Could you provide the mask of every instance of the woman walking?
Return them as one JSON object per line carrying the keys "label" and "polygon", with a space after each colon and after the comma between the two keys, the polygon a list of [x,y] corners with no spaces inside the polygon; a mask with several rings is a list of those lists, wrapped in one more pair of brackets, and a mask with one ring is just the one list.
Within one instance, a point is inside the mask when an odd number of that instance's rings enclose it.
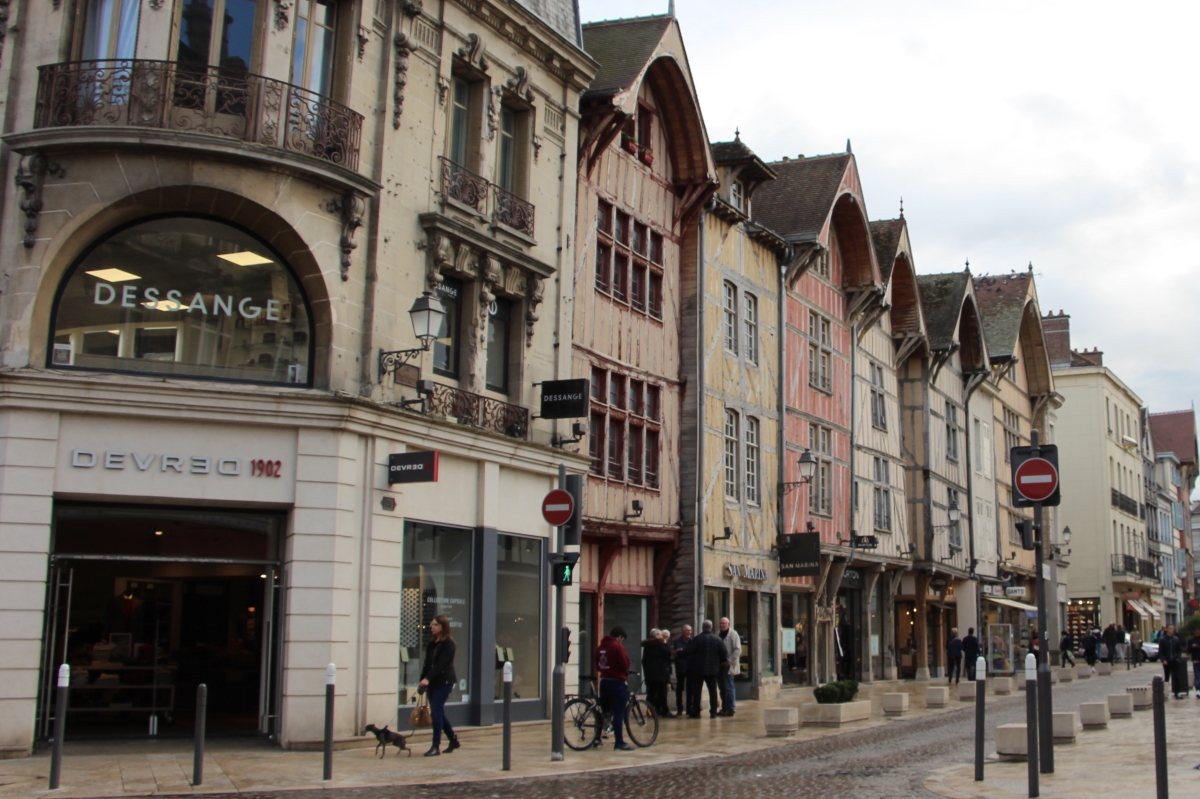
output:
{"label": "woman walking", "polygon": [[449,620],[443,614],[434,617],[430,625],[431,639],[427,645],[418,689],[427,693],[431,710],[433,739],[431,748],[424,754],[428,756],[439,756],[443,729],[449,741],[447,755],[460,747],[459,740],[445,714],[445,704],[457,682],[454,666],[456,647],[450,632]]}

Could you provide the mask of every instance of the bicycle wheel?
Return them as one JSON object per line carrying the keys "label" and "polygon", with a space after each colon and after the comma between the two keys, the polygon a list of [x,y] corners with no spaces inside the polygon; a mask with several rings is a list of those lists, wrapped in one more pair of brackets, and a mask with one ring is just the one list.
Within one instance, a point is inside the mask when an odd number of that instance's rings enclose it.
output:
{"label": "bicycle wheel", "polygon": [[658,732],[659,722],[656,712],[643,700],[632,697],[626,710],[625,725],[630,738],[637,747],[649,747],[655,742]]}
{"label": "bicycle wheel", "polygon": [[592,747],[596,744],[600,734],[600,715],[595,709],[593,703],[586,699],[578,697],[567,702],[564,709],[564,743],[574,751],[583,751]]}

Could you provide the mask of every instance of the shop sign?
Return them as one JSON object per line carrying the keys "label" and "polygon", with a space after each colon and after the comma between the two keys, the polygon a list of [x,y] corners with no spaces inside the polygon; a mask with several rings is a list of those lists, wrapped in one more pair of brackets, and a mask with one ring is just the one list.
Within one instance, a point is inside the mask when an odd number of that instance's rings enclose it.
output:
{"label": "shop sign", "polygon": [[568,380],[546,381],[541,384],[542,393],[541,398],[540,417],[544,419],[561,419],[586,417],[589,412],[589,401],[590,381],[586,378]]}
{"label": "shop sign", "polygon": [[863,575],[861,571],[856,569],[846,568],[843,573],[840,585],[840,588],[855,589],[862,589],[864,584]]}
{"label": "shop sign", "polygon": [[[121,471],[128,468],[143,472],[157,468],[158,471],[184,474],[238,476],[242,475],[242,460],[238,458],[228,458],[172,454],[140,453],[133,451],[110,451],[98,452],[89,450],[77,449],[71,451],[70,463],[73,468],[86,469],[101,467],[105,469]],[[248,472],[251,476],[280,478],[284,467],[280,460],[253,459],[248,462]]]}
{"label": "shop sign", "polygon": [[781,577],[819,576],[821,572],[820,549],[820,533],[799,533],[781,536],[779,551],[779,573]]}
{"label": "shop sign", "polygon": [[1000,596],[999,586],[992,584],[983,584],[980,588],[981,594],[985,596]]}
{"label": "shop sign", "polygon": [[1005,588],[1005,596],[1012,598],[1022,598],[1026,596],[1026,588],[1023,586],[1009,586]]}
{"label": "shop sign", "polygon": [[739,578],[752,581],[766,581],[769,575],[765,569],[730,563],[727,563],[725,568],[727,577],[738,579]]}
{"label": "shop sign", "polygon": [[439,453],[435,451],[420,451],[388,455],[388,485],[412,483],[437,482],[438,477]]}
{"label": "shop sign", "polygon": [[782,650],[783,654],[795,654],[796,650],[796,642],[797,634],[795,628],[782,628]]}

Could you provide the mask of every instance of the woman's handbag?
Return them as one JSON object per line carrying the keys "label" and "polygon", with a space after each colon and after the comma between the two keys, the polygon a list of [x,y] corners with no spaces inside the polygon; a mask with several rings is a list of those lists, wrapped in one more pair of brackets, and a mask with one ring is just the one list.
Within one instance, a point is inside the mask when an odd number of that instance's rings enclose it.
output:
{"label": "woman's handbag", "polygon": [[415,729],[432,727],[433,722],[430,708],[428,704],[428,699],[426,693],[422,693],[417,696],[413,709],[410,714],[410,726]]}

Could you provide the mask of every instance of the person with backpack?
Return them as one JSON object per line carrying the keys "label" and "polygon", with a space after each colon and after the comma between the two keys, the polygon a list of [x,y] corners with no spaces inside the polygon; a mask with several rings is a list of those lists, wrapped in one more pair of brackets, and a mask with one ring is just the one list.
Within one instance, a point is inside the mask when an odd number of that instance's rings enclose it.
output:
{"label": "person with backpack", "polygon": [[974,627],[968,629],[968,634],[962,640],[962,651],[964,659],[964,664],[967,678],[970,682],[976,680],[976,670],[977,660],[981,653],[981,645],[979,640],[975,633]]}
{"label": "person with backpack", "polygon": [[1060,643],[1060,657],[1062,665],[1066,666],[1069,661],[1071,667],[1075,667],[1075,660],[1073,652],[1074,648],[1074,639],[1069,631],[1064,631]]}
{"label": "person with backpack", "polygon": [[948,671],[948,683],[955,683],[959,682],[961,675],[961,668],[963,656],[963,641],[958,637],[958,628],[951,628],[951,637],[947,645]]}

